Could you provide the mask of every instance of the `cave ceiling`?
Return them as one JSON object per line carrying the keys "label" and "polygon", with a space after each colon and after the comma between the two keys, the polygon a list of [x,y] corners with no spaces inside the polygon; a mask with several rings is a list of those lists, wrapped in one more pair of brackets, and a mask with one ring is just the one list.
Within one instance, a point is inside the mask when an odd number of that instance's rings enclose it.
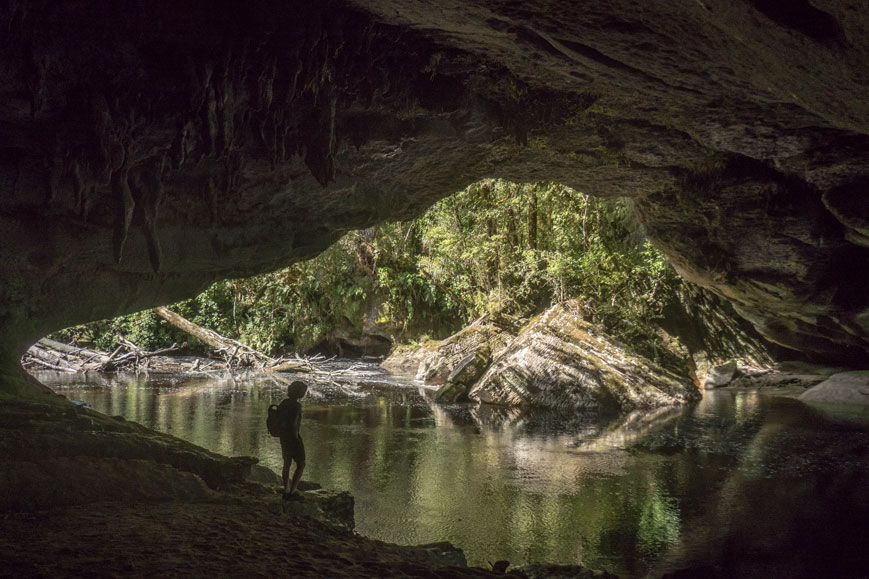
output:
{"label": "cave ceiling", "polygon": [[9,0],[0,4],[0,323],[11,360],[32,341],[53,329],[167,303],[193,295],[215,280],[267,271],[317,254],[348,230],[417,215],[433,202],[481,177],[558,181],[595,196],[629,197],[648,234],[682,275],[727,299],[769,339],[819,360],[864,364],[869,357],[869,136],[869,8],[863,0],[446,1],[380,0],[334,3],[220,1],[207,3]]}

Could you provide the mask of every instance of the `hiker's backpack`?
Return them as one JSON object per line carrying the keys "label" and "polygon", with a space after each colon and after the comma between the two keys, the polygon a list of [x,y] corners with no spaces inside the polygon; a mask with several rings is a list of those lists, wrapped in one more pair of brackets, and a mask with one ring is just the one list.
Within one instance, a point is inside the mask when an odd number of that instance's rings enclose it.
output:
{"label": "hiker's backpack", "polygon": [[267,429],[270,435],[274,437],[279,437],[286,433],[287,427],[285,416],[286,411],[278,406],[279,405],[269,405],[267,419]]}

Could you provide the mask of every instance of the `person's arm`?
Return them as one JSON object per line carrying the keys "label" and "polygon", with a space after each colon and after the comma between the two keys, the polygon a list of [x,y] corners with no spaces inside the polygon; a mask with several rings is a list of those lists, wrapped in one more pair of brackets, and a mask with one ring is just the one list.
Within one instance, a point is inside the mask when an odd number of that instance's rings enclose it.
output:
{"label": "person's arm", "polygon": [[298,440],[300,437],[301,413],[301,408],[299,408],[296,416],[294,421],[293,428],[294,437]]}

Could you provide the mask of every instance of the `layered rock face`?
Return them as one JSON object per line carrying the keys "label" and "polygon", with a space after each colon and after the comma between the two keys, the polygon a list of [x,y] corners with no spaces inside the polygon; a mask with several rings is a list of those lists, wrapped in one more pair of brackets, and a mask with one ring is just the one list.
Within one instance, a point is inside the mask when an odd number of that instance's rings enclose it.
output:
{"label": "layered rock face", "polygon": [[[518,322],[507,317],[494,317],[486,314],[459,332],[442,341],[431,344],[431,349],[422,354],[416,373],[416,378],[423,381],[428,385],[444,385],[466,357],[479,353],[484,360],[484,367],[493,358],[499,356],[508,346],[518,331]],[[423,350],[429,350],[424,345]]]}
{"label": "layered rock face", "polygon": [[7,370],[29,343],[55,328],[174,301],[194,294],[216,279],[265,271],[314,255],[348,230],[417,214],[434,201],[482,177],[559,181],[593,195],[631,197],[651,238],[686,277],[727,299],[768,338],[818,359],[861,365],[869,358],[869,297],[863,273],[869,261],[869,74],[869,11],[857,0],[755,0],[538,2],[374,0],[318,5],[298,2],[130,3],[17,1],[0,5],[0,336]]}
{"label": "layered rock face", "polygon": [[600,412],[624,412],[683,404],[700,398],[699,391],[686,377],[677,376],[643,358],[629,355],[626,349],[607,336],[604,331],[583,319],[581,307],[574,299],[555,305],[526,327],[492,365],[470,391],[469,398],[482,402],[510,406],[537,406],[558,409]]}

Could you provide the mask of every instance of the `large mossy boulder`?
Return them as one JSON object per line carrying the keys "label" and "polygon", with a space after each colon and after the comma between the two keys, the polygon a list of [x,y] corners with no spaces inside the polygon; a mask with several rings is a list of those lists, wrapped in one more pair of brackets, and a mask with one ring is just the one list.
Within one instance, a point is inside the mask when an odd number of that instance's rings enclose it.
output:
{"label": "large mossy boulder", "polygon": [[529,324],[495,361],[469,394],[470,398],[481,402],[511,406],[535,406],[565,409],[619,412],[683,404],[700,398],[700,393],[688,376],[678,376],[644,358],[632,355],[625,347],[606,335],[602,329],[584,320],[580,304],[575,299],[555,305]]}
{"label": "large mossy boulder", "polygon": [[505,350],[516,334],[516,323],[506,316],[494,316],[487,314],[478,319],[464,329],[437,344],[422,358],[415,377],[429,385],[443,385],[456,368],[470,355],[487,348],[494,359]]}

